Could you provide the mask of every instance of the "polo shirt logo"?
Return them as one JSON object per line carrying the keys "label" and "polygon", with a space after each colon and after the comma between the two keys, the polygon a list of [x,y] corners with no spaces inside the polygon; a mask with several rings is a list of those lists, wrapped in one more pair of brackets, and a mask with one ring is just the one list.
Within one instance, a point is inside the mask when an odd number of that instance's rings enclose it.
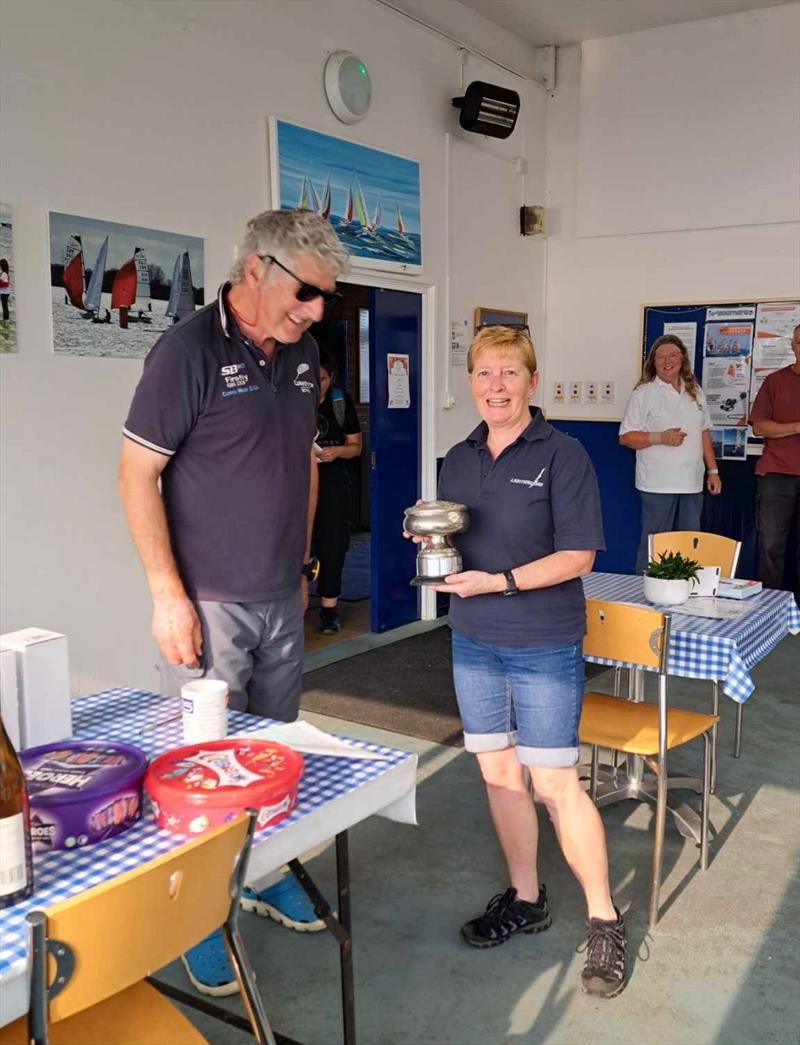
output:
{"label": "polo shirt logo", "polygon": [[220,372],[226,386],[222,394],[223,398],[249,392],[258,391],[258,385],[250,384],[250,379],[247,373],[245,363],[241,362],[222,366]]}
{"label": "polo shirt logo", "polygon": [[538,487],[543,488],[544,484],[541,480],[547,468],[542,468],[536,478],[532,480],[531,479],[513,478],[510,479],[510,483],[514,484],[523,485],[529,488]]}
{"label": "polo shirt logo", "polygon": [[309,364],[305,363],[300,363],[297,367],[296,375],[293,381],[294,386],[298,387],[304,394],[311,394],[314,389],[314,385],[313,381],[304,380],[300,380],[301,375],[308,372],[310,369]]}

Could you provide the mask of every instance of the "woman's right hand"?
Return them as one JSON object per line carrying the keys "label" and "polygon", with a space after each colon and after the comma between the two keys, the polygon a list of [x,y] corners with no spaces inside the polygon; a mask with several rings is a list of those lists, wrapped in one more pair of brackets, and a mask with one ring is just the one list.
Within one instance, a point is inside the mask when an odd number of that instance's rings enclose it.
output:
{"label": "woman's right hand", "polygon": [[[428,536],[421,536],[413,535],[405,530],[403,530],[402,534],[405,539],[411,539],[415,544],[424,543],[429,543],[432,537]],[[423,499],[419,498],[415,501],[415,506],[423,503]]]}
{"label": "woman's right hand", "polygon": [[662,445],[667,445],[675,447],[681,446],[686,437],[686,432],[679,428],[671,428],[661,432],[662,440],[661,438]]}

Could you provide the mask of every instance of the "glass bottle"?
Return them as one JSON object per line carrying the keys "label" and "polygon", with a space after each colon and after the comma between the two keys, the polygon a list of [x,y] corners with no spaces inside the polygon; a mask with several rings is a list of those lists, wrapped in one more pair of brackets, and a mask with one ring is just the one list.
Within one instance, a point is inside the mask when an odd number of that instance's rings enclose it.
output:
{"label": "glass bottle", "polygon": [[29,805],[25,776],[19,758],[10,741],[0,716],[0,909],[9,906],[31,895],[33,891],[33,865],[31,843]]}

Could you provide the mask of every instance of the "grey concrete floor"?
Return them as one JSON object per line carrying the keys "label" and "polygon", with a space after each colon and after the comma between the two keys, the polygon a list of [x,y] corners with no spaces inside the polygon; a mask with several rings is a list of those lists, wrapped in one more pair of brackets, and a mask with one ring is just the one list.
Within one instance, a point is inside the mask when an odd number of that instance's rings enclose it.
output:
{"label": "grey concrete floor", "polygon": [[[757,690],[746,709],[743,758],[732,759],[734,704],[724,697],[719,742],[718,788],[710,809],[715,832],[708,872],[699,872],[696,849],[667,824],[661,921],[652,933],[646,928],[653,811],[631,801],[604,809],[613,892],[628,922],[632,956],[632,978],[624,994],[605,1003],[582,995],[578,985],[585,928],[581,892],[562,859],[552,829],[540,808],[542,877],[549,889],[554,923],[546,934],[513,939],[501,948],[478,952],[461,943],[459,924],[480,912],[491,895],[506,888],[504,865],[494,838],[475,760],[463,751],[314,715],[319,726],[419,752],[418,827],[401,826],[374,816],[350,832],[357,1026],[360,1045],[482,1045],[486,1043],[647,1043],[735,1045],[800,1041],[798,844],[800,840],[800,638],[788,638],[754,670]],[[297,934],[255,915],[242,914],[241,924],[274,1029],[308,1045],[331,1045],[341,1041],[337,947],[330,934]],[[711,694],[708,683],[675,679],[670,692],[675,704],[707,710]],[[331,900],[336,895],[333,853],[331,847],[308,862],[311,873]],[[252,1041],[237,1031],[192,1013],[192,1018],[214,1045]],[[700,741],[672,760],[673,768],[700,766]],[[181,967],[172,965],[164,977],[186,986]],[[592,680],[594,688],[610,691],[611,672]],[[238,998],[225,1003],[241,1013]]]}

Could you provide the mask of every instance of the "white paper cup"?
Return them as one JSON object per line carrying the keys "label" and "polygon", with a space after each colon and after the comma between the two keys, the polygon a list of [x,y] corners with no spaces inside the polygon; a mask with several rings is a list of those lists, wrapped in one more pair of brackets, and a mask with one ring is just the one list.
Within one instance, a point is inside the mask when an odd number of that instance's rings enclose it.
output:
{"label": "white paper cup", "polygon": [[213,679],[200,679],[184,684],[181,689],[183,729],[183,738],[186,743],[200,743],[208,741],[224,739],[228,733],[227,709],[228,697],[228,687],[226,682]]}

